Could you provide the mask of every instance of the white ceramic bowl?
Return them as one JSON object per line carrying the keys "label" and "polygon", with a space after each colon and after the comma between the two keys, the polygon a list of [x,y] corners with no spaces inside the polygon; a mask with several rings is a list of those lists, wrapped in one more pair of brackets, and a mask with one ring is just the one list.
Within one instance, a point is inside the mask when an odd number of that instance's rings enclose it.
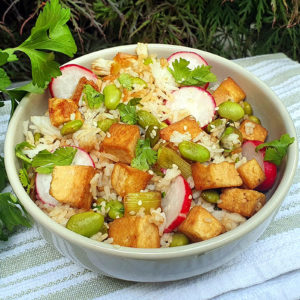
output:
{"label": "white ceramic bowl", "polygon": [[[39,231],[46,240],[52,244],[64,255],[86,268],[109,276],[132,281],[153,282],[165,281],[182,279],[204,273],[224,264],[245,249],[260,236],[272,220],[289,189],[297,166],[297,157],[298,153],[296,140],[289,149],[287,157],[280,167],[275,186],[267,194],[268,202],[260,211],[239,227],[231,231],[209,240],[180,247],[161,249],[137,249],[125,247],[115,247],[111,245],[97,242],[72,232],[53,221],[37,207],[24,190],[18,178],[18,170],[20,165],[14,153],[15,145],[24,140],[22,127],[23,121],[27,120],[33,115],[43,115],[47,108],[47,100],[49,93],[44,95],[29,95],[24,98],[15,112],[10,122],[5,143],[5,164],[9,180],[17,196],[36,223]],[[219,56],[198,50],[179,46],[155,44],[149,44],[149,51],[156,54],[160,57],[166,57],[177,51],[195,51],[205,58],[220,82],[229,75],[242,87],[253,107],[256,115],[260,118],[269,132],[269,140],[280,138],[282,134],[287,133],[291,136],[296,137],[295,128],[284,106],[274,93],[266,85],[240,66]],[[71,62],[90,68],[92,61],[99,57],[111,59],[119,52],[134,53],[136,45],[129,45],[102,50],[89,54],[76,59]]]}

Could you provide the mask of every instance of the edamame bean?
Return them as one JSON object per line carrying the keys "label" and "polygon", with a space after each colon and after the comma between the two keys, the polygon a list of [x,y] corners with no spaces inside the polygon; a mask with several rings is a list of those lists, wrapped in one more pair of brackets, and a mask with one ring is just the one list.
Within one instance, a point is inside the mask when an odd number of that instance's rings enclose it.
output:
{"label": "edamame bean", "polygon": [[159,130],[158,126],[152,125],[150,125],[146,131],[145,138],[150,140],[150,144],[152,148],[156,145],[159,140],[160,136],[159,134],[160,130]]}
{"label": "edamame bean", "polygon": [[212,133],[210,132],[215,128],[223,125],[223,121],[221,119],[217,119],[211,122],[207,125],[206,130],[208,133]]}
{"label": "edamame bean", "polygon": [[72,134],[73,133],[77,131],[82,127],[83,123],[83,121],[79,120],[72,120],[63,125],[63,126],[60,131],[62,135]]}
{"label": "edamame bean", "polygon": [[219,193],[215,190],[204,190],[206,191],[202,191],[201,196],[204,200],[210,203],[218,203],[218,202],[220,198]]}
{"label": "edamame bean", "polygon": [[124,207],[122,203],[116,200],[113,200],[106,203],[106,207],[108,207],[110,208],[108,212],[108,216],[112,219],[120,218],[124,216]]}
{"label": "edamame bean", "polygon": [[244,115],[244,111],[242,107],[238,103],[229,101],[227,101],[220,104],[219,107],[218,113],[221,117],[229,119],[233,121],[237,121],[243,117]]}
{"label": "edamame bean", "polygon": [[79,213],[72,216],[69,220],[66,225],[67,228],[81,235],[88,237],[90,237],[95,234],[99,232],[102,227],[104,223],[104,217],[100,214],[92,211],[88,211],[88,212]]}
{"label": "edamame bean", "polygon": [[201,145],[188,141],[184,141],[180,143],[178,147],[181,154],[184,158],[194,161],[203,162],[208,161],[210,158],[210,153],[208,149]]}
{"label": "edamame bean", "polygon": [[115,84],[110,84],[105,87],[103,91],[104,97],[104,101],[105,105],[108,109],[112,110],[116,109],[120,101],[121,97],[121,93],[120,89],[117,88]]}
{"label": "edamame bean", "polygon": [[172,241],[170,245],[170,247],[184,246],[185,245],[189,244],[189,239],[182,233],[174,233],[172,237]]}
{"label": "edamame bean", "polygon": [[232,126],[228,126],[225,130],[220,139],[220,144],[224,149],[232,151],[233,150],[241,146],[242,144],[243,139],[242,134],[238,129]]}
{"label": "edamame bean", "polygon": [[113,124],[117,123],[117,120],[115,119],[102,119],[97,122],[97,127],[101,129],[103,132],[107,132],[111,126]]}
{"label": "edamame bean", "polygon": [[144,87],[147,87],[147,83],[142,79],[138,77],[133,77],[132,79],[132,83],[135,84],[140,85]]}
{"label": "edamame bean", "polygon": [[160,127],[160,122],[149,112],[144,110],[141,110],[137,111],[137,121],[140,126],[145,129],[148,126],[153,125],[159,127]]}
{"label": "edamame bean", "polygon": [[250,116],[250,114],[251,116],[253,112],[252,107],[249,102],[244,101],[243,104],[244,113]]}
{"label": "edamame bean", "polygon": [[258,124],[262,124],[261,123],[260,119],[253,115],[252,115],[248,117],[248,121],[249,120]]}

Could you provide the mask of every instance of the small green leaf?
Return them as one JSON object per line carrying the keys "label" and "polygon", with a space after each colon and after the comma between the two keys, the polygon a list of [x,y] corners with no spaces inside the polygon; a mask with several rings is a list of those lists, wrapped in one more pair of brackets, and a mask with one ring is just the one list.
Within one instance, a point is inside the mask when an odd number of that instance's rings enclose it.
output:
{"label": "small green leaf", "polygon": [[86,101],[89,107],[89,108],[94,109],[100,108],[100,107],[104,102],[104,95],[95,90],[91,85],[88,84],[84,86],[83,93],[83,97],[84,101]]}
{"label": "small green leaf", "polygon": [[27,170],[24,168],[23,168],[19,170],[19,178],[23,187],[25,188],[27,193],[29,194],[31,189],[33,185],[30,180],[28,174]]}
{"label": "small green leaf", "polygon": [[1,91],[5,91],[7,87],[9,87],[11,83],[11,82],[7,74],[4,69],[0,68],[0,89]]}
{"label": "small green leaf", "polygon": [[132,90],[132,76],[128,75],[130,74],[124,73],[119,76],[118,80],[123,87],[129,90]]}
{"label": "small green leaf", "polygon": [[142,98],[132,98],[128,103],[128,105],[134,106],[139,105]]}
{"label": "small green leaf", "polygon": [[17,144],[15,148],[15,152],[16,156],[25,162],[29,164],[31,164],[31,159],[26,156],[23,152],[24,147],[25,148],[34,149],[35,147],[36,146],[29,144],[31,143],[26,142],[22,142],[22,143]]}
{"label": "small green leaf", "polygon": [[0,51],[0,66],[5,65],[3,64],[7,63],[9,56],[9,54],[5,52]]}
{"label": "small green leaf", "polygon": [[0,191],[1,191],[5,188],[7,183],[8,183],[8,180],[5,168],[4,161],[4,159],[1,155],[0,158]]}

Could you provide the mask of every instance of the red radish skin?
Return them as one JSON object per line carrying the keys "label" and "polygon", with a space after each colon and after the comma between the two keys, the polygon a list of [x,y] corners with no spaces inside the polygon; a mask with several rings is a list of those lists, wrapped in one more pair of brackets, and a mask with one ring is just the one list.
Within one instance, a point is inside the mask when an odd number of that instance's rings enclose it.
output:
{"label": "red radish skin", "polygon": [[165,213],[166,217],[166,223],[164,233],[170,233],[175,229],[185,220],[190,208],[192,200],[192,193],[188,183],[180,174],[173,181],[170,186],[166,195],[162,200],[162,208]]}
{"label": "red radish skin", "polygon": [[265,174],[266,178],[264,182],[259,185],[256,189],[259,191],[264,192],[268,190],[274,185],[277,175],[277,169],[276,165],[270,162],[266,161],[264,161],[265,152],[265,148],[262,149],[257,152],[256,153],[255,148],[259,145],[263,143],[259,141],[247,141],[243,144],[242,149],[242,155],[246,157],[248,161],[254,158],[258,161],[258,162],[262,168]]}
{"label": "red radish skin", "polygon": [[[35,179],[36,195],[39,200],[45,204],[47,204],[51,206],[55,206],[59,203],[55,198],[51,196],[49,192],[52,179],[52,174],[43,174],[37,173]],[[95,167],[94,161],[93,160],[89,154],[80,148],[76,147],[73,148],[77,148],[77,151],[71,165],[77,165],[90,166]]]}
{"label": "red radish skin", "polygon": [[[188,67],[192,70],[199,66],[201,67],[203,65],[207,66],[208,64],[205,59],[198,54],[194,52],[184,51],[174,52],[168,59],[169,66],[172,70],[173,69],[172,64],[175,60],[180,60],[180,58],[187,60],[189,63]],[[203,86],[206,90],[209,84],[209,83],[207,83]]]}
{"label": "red radish skin", "polygon": [[60,68],[62,75],[52,79],[49,85],[49,90],[52,97],[61,98],[71,98],[80,79],[80,78],[85,77],[89,80],[91,80],[97,83],[97,76],[90,70],[82,66],[75,64],[69,64],[61,67]]}
{"label": "red radish skin", "polygon": [[[209,92],[204,89],[200,87],[190,86],[186,86],[180,88],[172,93],[175,101],[167,101],[166,105],[172,113],[170,122],[173,123],[178,121],[182,119],[188,115],[192,115],[200,124],[201,128],[205,126],[212,121],[215,114],[216,103],[213,97]],[[183,111],[185,115],[179,113]]]}

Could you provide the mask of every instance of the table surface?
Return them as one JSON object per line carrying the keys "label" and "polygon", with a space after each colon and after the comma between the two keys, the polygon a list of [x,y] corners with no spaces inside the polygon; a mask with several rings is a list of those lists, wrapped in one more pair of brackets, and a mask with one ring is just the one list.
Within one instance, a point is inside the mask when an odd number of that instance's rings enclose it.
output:
{"label": "table surface", "polygon": [[[0,299],[7,299],[93,299],[131,299],[139,297],[143,299],[211,299],[300,299],[300,293],[300,192],[300,172],[298,168],[293,184],[278,213],[261,238],[242,254],[220,268],[193,278],[174,282],[160,283],[142,283],[128,282],[106,277],[86,270],[64,257],[41,237],[35,227],[29,229],[21,228],[6,242],[0,241]],[[236,60],[235,62],[243,66],[270,86],[286,106],[295,124],[299,142],[300,130],[300,64],[279,53]],[[0,108],[0,154],[3,154],[3,149],[5,134],[9,117],[9,105]]]}

